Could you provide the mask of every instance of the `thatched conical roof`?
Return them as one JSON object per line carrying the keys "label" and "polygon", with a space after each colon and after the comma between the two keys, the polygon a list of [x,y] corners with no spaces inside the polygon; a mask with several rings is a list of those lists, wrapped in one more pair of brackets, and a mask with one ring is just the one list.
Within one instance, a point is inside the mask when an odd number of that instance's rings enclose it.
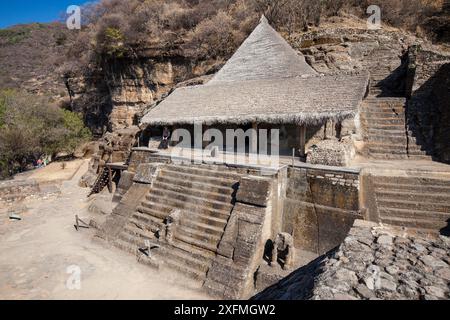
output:
{"label": "thatched conical roof", "polygon": [[366,92],[369,80],[368,73],[326,75],[318,75],[305,61],[304,57],[296,53],[288,44],[269,24],[263,16],[259,25],[224,67],[208,84],[189,87],[178,88],[164,100],[149,111],[141,121],[141,125],[162,125],[203,123],[207,125],[222,123],[244,124],[254,122],[278,123],[316,124],[331,119],[344,119],[355,114]]}
{"label": "thatched conical roof", "polygon": [[306,63],[304,56],[300,55],[283,39],[281,35],[272,28],[265,17],[263,16],[260,23],[257,27],[220,71],[215,76],[209,83],[212,85],[221,82],[229,82],[253,80],[278,79],[296,77],[306,75],[314,75],[318,74]]}

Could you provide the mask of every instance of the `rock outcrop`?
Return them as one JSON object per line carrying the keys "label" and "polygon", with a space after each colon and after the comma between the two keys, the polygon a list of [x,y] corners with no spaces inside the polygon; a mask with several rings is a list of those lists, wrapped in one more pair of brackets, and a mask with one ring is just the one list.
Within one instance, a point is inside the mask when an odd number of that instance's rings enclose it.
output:
{"label": "rock outcrop", "polygon": [[277,284],[267,289],[255,297],[255,299],[287,299],[340,300],[363,300],[390,299],[401,300],[410,299],[414,300],[421,299],[426,300],[449,299],[450,295],[449,287],[450,281],[450,239],[444,236],[436,237],[429,237],[402,229],[398,229],[369,222],[357,220],[342,245],[337,249],[319,258],[288,276]]}

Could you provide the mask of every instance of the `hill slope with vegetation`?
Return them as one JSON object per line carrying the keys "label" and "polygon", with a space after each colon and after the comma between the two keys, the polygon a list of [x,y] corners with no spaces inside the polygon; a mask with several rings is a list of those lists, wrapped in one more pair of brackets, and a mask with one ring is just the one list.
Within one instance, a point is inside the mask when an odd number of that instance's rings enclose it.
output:
{"label": "hill slope with vegetation", "polygon": [[[143,111],[180,84],[197,84],[218,70],[256,26],[262,14],[266,15],[272,25],[294,44],[301,35],[310,30],[330,25],[331,17],[341,16],[367,19],[366,8],[373,3],[366,0],[129,0],[103,0],[82,8],[83,30],[69,30],[62,23],[21,25],[0,30],[0,90],[14,89],[12,104],[3,104],[0,108],[2,137],[0,141],[1,162],[5,173],[20,165],[22,159],[29,159],[63,150],[65,146],[84,141],[88,135],[82,126],[82,122],[98,137],[124,123],[120,115],[112,115],[113,110],[126,110],[133,108]],[[437,43],[449,43],[449,13],[443,11],[443,0],[379,0],[383,23]],[[19,133],[24,136],[14,137],[12,133],[26,125],[26,118],[16,117],[13,104],[37,124]],[[27,141],[11,155],[12,140]],[[11,96],[10,91],[4,91],[2,97]],[[67,117],[73,120],[74,127],[68,124]]]}

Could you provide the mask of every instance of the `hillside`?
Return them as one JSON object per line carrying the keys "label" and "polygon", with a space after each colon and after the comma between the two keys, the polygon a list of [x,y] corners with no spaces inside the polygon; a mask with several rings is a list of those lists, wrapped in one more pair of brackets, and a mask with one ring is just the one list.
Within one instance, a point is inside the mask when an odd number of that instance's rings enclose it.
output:
{"label": "hillside", "polygon": [[48,94],[57,99],[62,97],[67,96],[67,91],[58,69],[64,63],[66,50],[69,41],[70,33],[64,26],[58,23],[47,24],[35,23],[36,24],[19,25],[6,29],[0,30],[0,88],[20,88],[25,89],[31,93],[42,94]]}
{"label": "hillside", "polygon": [[[263,12],[274,26],[295,46],[298,39],[312,30],[324,30],[330,28],[363,28],[369,1],[340,0],[312,1],[285,0],[281,1],[263,0],[220,0],[206,1],[196,0],[142,1],[138,0],[122,1],[105,0],[96,5],[86,7],[83,11],[85,21],[90,21],[81,31],[70,31],[60,24],[39,24],[21,25],[0,31],[0,88],[20,88],[32,93],[49,95],[58,102],[63,101],[74,111],[81,112],[87,125],[97,136],[101,136],[104,132],[132,124],[148,106],[162,98],[181,82],[202,83],[204,76],[214,74],[233,53],[255,26]],[[449,40],[449,19],[442,0],[386,1],[379,1],[383,14],[382,18],[385,30],[392,27],[400,28],[399,35],[407,32],[414,36],[443,44]],[[335,20],[337,16],[348,18]]]}

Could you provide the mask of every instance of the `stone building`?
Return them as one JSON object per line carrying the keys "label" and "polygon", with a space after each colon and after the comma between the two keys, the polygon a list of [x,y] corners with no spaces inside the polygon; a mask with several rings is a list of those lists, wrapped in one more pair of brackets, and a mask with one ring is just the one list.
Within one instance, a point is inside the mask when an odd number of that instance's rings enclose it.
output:
{"label": "stone building", "polygon": [[[367,92],[368,80],[368,73],[320,75],[307,64],[304,57],[296,52],[269,24],[264,16],[259,25],[221,70],[207,83],[203,85],[179,88],[148,112],[141,121],[141,127],[146,127],[148,132],[159,132],[155,128],[166,126],[186,129],[193,133],[193,124],[201,124],[204,130],[210,128],[219,129],[225,138],[225,129],[276,129],[280,130],[280,142],[279,151],[281,155],[291,155],[294,148],[298,156],[305,157],[305,147],[312,138],[327,135],[323,133],[325,124],[332,122],[327,128],[336,127],[340,135],[342,121],[355,115]],[[258,137],[255,133],[249,139],[246,151],[254,151],[258,143]],[[149,136],[144,143],[148,144]],[[202,146],[207,146],[203,141]]]}
{"label": "stone building", "polygon": [[[275,32],[265,18],[225,66],[207,84],[178,89],[149,111],[142,120],[143,135],[125,163],[109,165],[121,170],[114,196],[114,209],[99,229],[97,236],[136,256],[137,260],[156,269],[172,269],[191,279],[197,287],[218,298],[248,298],[292,273],[292,268],[299,268],[300,286],[307,290],[315,275],[310,269],[316,266],[322,255],[330,255],[336,247],[355,242],[351,229],[356,220],[366,220],[407,229],[401,229],[402,234],[414,230],[432,236],[450,233],[450,168],[444,164],[433,162],[433,157],[442,160],[448,159],[449,141],[442,138],[448,130],[445,120],[448,114],[448,69],[450,57],[419,50],[411,46],[405,59],[383,44],[352,48],[352,35],[342,36],[342,42],[370,66],[359,72],[320,75]],[[164,126],[195,132],[195,123],[201,123],[204,129],[214,127],[222,131],[229,128],[280,129],[280,153],[290,154],[296,148],[298,157],[304,155],[308,146],[308,164],[299,161],[282,163],[268,171],[261,170],[262,166],[244,163],[218,163],[209,159],[198,162],[180,162],[170,154],[152,148]],[[353,147],[362,161],[349,165],[335,158],[342,156],[342,145]],[[434,141],[435,151],[430,149],[421,141],[430,135],[430,131],[436,132]],[[322,45],[331,39],[328,34],[304,41]],[[347,259],[354,268],[365,268],[365,261]],[[443,110],[440,120],[425,116],[434,110]],[[379,238],[368,250],[381,245]],[[190,142],[188,148],[203,148]],[[431,100],[429,96],[439,96],[440,100]],[[351,272],[355,287],[359,283]],[[345,294],[352,296],[350,286]],[[412,297],[420,293],[415,288]]]}

